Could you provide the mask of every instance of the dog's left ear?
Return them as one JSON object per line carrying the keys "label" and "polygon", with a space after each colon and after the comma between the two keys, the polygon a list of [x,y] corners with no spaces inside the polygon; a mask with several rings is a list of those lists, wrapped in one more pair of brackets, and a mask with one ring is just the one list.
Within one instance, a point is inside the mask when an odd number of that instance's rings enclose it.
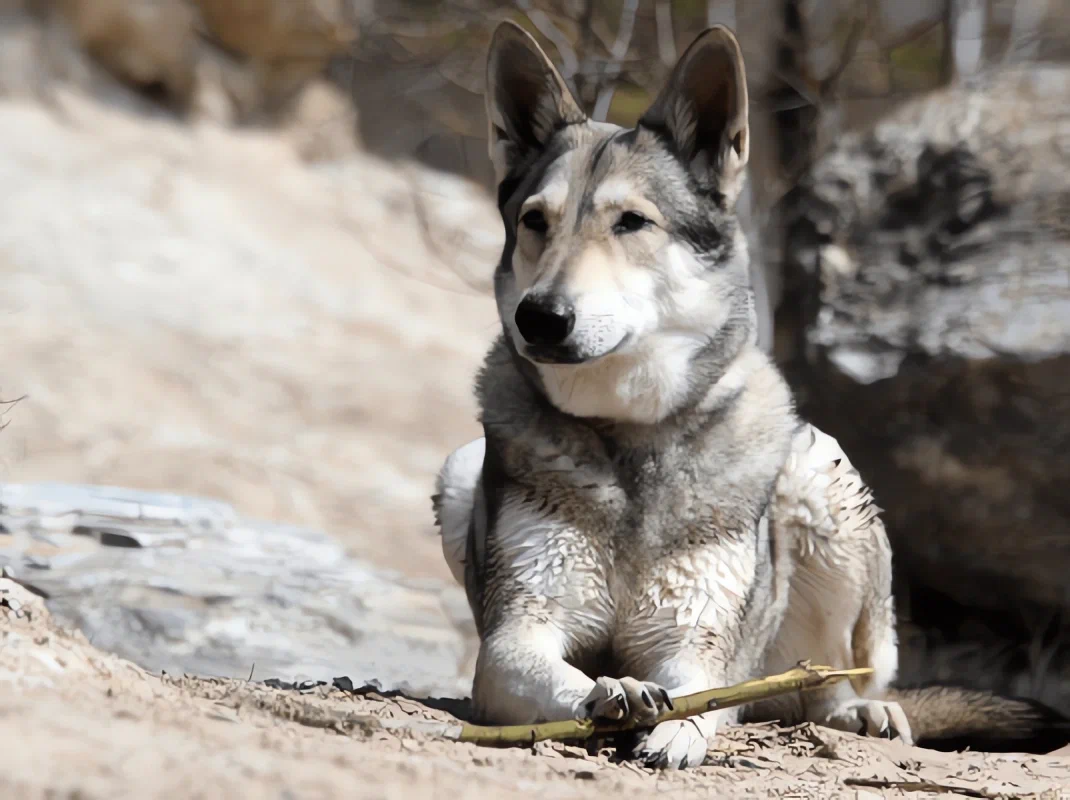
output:
{"label": "dog's left ear", "polygon": [[722,25],[714,25],[699,35],[678,61],[666,85],[639,121],[639,125],[668,136],[681,160],[691,169],[700,184],[724,195],[728,206],[733,205],[742,188],[749,154],[748,98],[743,57],[738,41],[730,29]]}
{"label": "dog's left ear", "polygon": [[566,83],[535,39],[516,23],[506,21],[499,24],[494,32],[487,56],[487,72],[486,107],[489,126],[489,154],[495,168],[496,180],[500,183],[513,167],[544,147],[555,132],[564,125],[583,122],[587,117],[572,95]]}

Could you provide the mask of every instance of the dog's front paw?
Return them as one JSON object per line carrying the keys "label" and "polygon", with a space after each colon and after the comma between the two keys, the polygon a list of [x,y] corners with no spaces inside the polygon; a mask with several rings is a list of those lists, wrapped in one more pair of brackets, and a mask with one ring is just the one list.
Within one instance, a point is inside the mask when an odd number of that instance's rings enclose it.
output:
{"label": "dog's front paw", "polygon": [[683,720],[670,720],[660,723],[640,740],[632,751],[632,757],[650,768],[679,769],[701,766],[706,756],[709,739],[716,732],[716,723],[707,720],[685,719]]}
{"label": "dog's front paw", "polygon": [[913,744],[912,735],[909,723],[899,703],[857,698],[846,702],[837,707],[824,718],[823,724],[829,727],[866,736],[882,738],[900,738],[905,744]]}
{"label": "dog's front paw", "polygon": [[589,695],[582,701],[581,706],[586,716],[594,720],[620,721],[631,720],[638,724],[652,724],[663,710],[672,709],[672,702],[666,689],[656,684],[649,682],[642,682],[632,678],[619,679],[600,677]]}

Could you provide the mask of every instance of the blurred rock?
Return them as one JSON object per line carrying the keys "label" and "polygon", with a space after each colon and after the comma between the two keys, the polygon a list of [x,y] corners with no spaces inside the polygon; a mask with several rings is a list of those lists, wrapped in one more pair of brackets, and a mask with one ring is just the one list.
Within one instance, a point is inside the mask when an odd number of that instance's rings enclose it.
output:
{"label": "blurred rock", "polygon": [[322,79],[317,79],[304,87],[295,99],[284,119],[284,127],[298,154],[305,160],[311,162],[339,160],[353,154],[359,147],[357,120],[357,112],[349,98],[336,86]]}
{"label": "blurred rock", "polygon": [[0,97],[24,97],[37,95],[39,88],[42,69],[41,26],[17,4],[7,1],[0,3]]}
{"label": "blurred rock", "polygon": [[305,0],[298,2],[243,0],[8,0],[0,9],[0,95],[44,97],[57,81],[78,87],[89,94],[143,112],[163,108],[193,119],[226,125],[249,124],[296,127],[295,144],[311,160],[342,157],[354,151],[360,142],[352,96],[326,88],[321,78],[329,59],[353,47],[363,3],[350,0]]}
{"label": "blurred rock", "polygon": [[262,92],[259,79],[255,71],[229,54],[214,48],[204,47],[198,60],[196,87],[190,110],[193,118],[198,121],[209,121],[225,126],[235,125],[256,116],[262,107]]}
{"label": "blurred rock", "polygon": [[119,79],[158,99],[184,106],[188,103],[194,86],[197,43],[194,9],[184,0],[57,0],[57,8],[72,30],[77,41],[86,53]]}
{"label": "blurred rock", "polygon": [[346,0],[193,0],[201,14],[205,29],[213,40],[248,64],[254,73],[266,107],[282,105],[293,99],[307,83],[320,75],[331,58],[351,48],[357,40],[356,13]]}
{"label": "blurred rock", "polygon": [[300,524],[330,533],[360,558],[414,575],[448,577],[429,509],[435,474],[449,450],[479,434],[470,382],[497,324],[488,284],[503,237],[491,200],[466,181],[416,168],[401,169],[361,153],[329,164],[308,164],[278,127],[237,130],[136,115],[72,91],[60,91],[63,116],[33,103],[0,102],[0,206],[1,340],[5,342],[0,399],[28,398],[3,416],[0,457],[3,480],[101,483],[218,497],[251,516]]}
{"label": "blurred rock", "polygon": [[[808,173],[782,206],[787,293],[778,318],[779,355],[797,390],[802,412],[839,439],[876,491],[894,546],[904,614],[932,633],[954,658],[957,675],[1031,694],[1070,710],[1070,675],[1059,620],[1070,608],[1070,397],[1070,69],[1046,65],[982,75],[969,84],[910,103],[867,134],[847,136]],[[905,671],[924,678],[948,665],[907,648]],[[960,644],[968,640],[986,645],[964,659]]]}
{"label": "blurred rock", "polygon": [[0,491],[0,564],[24,586],[44,595],[48,609],[59,623],[77,628],[97,647],[132,661],[149,670],[227,677],[267,676],[330,681],[334,676],[349,675],[356,681],[377,679],[383,687],[464,697],[470,684],[466,663],[470,623],[458,611],[464,604],[463,590],[456,586],[403,578],[347,557],[341,546],[322,533],[243,519],[229,505],[211,500],[106,487],[59,484],[6,484]]}
{"label": "blurred rock", "polygon": [[268,63],[288,61],[317,65],[312,71],[318,71],[329,58],[351,46],[356,40],[357,33],[349,4],[344,0],[192,0],[200,11],[207,29],[222,45],[246,57]]}

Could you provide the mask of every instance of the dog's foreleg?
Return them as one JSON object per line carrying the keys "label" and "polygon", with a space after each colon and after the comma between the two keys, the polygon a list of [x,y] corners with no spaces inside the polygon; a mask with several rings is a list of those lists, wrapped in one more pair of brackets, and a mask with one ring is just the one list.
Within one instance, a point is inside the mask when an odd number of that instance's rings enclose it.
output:
{"label": "dog's foreleg", "polygon": [[473,701],[476,713],[480,720],[490,724],[524,724],[572,719],[589,715],[585,706],[596,692],[596,682],[564,659],[564,644],[561,632],[549,622],[525,620],[490,632],[481,643],[473,685]]}
{"label": "dog's foreleg", "polygon": [[[650,732],[639,737],[633,752],[638,760],[652,767],[676,769],[700,765],[721,724],[736,719],[733,710],[711,710],[683,720],[669,720],[656,725]],[[663,663],[648,676],[654,684],[665,686],[671,699],[725,685],[726,680],[721,670],[708,670],[694,654],[682,653]]]}

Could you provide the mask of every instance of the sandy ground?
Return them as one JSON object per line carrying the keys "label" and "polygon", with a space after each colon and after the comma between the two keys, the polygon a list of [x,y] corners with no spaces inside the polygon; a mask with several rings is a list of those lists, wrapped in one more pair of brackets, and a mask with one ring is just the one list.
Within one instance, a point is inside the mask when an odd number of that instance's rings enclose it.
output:
{"label": "sandy ground", "polygon": [[480,797],[639,798],[666,791],[682,799],[723,795],[813,798],[895,796],[925,797],[949,792],[971,796],[1058,796],[1056,786],[1070,797],[1070,756],[948,755],[838,733],[808,725],[784,730],[771,726],[741,726],[722,733],[701,769],[659,773],[615,761],[609,748],[590,754],[577,746],[543,743],[530,748],[492,749],[445,741],[419,728],[430,722],[454,721],[449,712],[461,705],[321,687],[303,692],[241,681],[152,676],[130,663],[96,650],[79,634],[60,631],[37,598],[10,581],[0,580],[0,775],[0,796],[16,798],[270,798],[343,798]]}
{"label": "sandy ground", "polygon": [[58,108],[0,100],[0,342],[0,397],[27,397],[6,415],[7,428],[0,440],[0,480],[99,483],[219,497],[249,515],[328,530],[358,555],[413,576],[448,577],[431,524],[430,496],[435,472],[450,449],[477,435],[471,379],[497,324],[486,282],[501,246],[496,211],[483,193],[464,181],[422,171],[409,175],[364,155],[329,164],[308,165],[278,133],[234,132],[208,124],[189,126],[139,116],[57,89]]}

